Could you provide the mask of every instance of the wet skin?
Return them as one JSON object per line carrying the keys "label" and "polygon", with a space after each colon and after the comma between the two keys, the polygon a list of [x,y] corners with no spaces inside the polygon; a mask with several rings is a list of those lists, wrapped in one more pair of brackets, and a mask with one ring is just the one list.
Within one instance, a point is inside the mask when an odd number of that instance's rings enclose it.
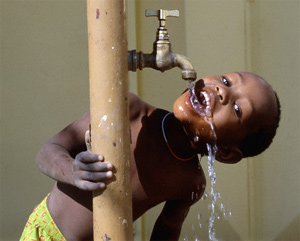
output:
{"label": "wet skin", "polygon": [[[207,99],[206,104],[208,103],[211,114],[209,117],[203,117],[202,113],[194,109],[190,100],[190,92],[186,92],[175,101],[173,109],[176,118],[180,120],[192,140],[196,135],[200,137],[199,139],[205,142],[212,143],[214,142],[209,126],[208,119],[212,124],[217,136],[218,147],[231,148],[238,145],[240,141],[252,132],[263,123],[272,122],[277,111],[275,94],[271,86],[258,76],[251,73],[230,73],[223,75],[206,77],[198,81],[195,85],[195,91],[199,100],[201,91],[206,92]],[[198,146],[204,144],[199,142]]]}

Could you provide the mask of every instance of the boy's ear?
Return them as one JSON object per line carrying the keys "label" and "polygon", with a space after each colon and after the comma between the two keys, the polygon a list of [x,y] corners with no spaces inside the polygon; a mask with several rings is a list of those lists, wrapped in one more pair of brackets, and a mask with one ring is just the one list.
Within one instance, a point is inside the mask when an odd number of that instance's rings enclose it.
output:
{"label": "boy's ear", "polygon": [[216,155],[216,159],[221,162],[230,164],[234,164],[239,162],[243,157],[243,155],[239,148],[235,147],[218,147],[218,150]]}

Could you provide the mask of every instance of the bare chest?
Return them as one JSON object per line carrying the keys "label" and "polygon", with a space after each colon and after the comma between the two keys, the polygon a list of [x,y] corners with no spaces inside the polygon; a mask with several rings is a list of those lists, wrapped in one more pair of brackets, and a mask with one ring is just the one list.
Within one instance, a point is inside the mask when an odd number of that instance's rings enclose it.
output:
{"label": "bare chest", "polygon": [[140,216],[145,212],[158,204],[168,200],[172,200],[185,199],[190,196],[192,198],[194,192],[202,188],[205,179],[201,168],[199,170],[197,161],[193,161],[189,163],[179,163],[179,161],[171,157],[169,153],[162,150],[155,152],[149,148],[149,152],[140,160],[136,160],[132,165],[132,192],[133,212],[134,220]]}

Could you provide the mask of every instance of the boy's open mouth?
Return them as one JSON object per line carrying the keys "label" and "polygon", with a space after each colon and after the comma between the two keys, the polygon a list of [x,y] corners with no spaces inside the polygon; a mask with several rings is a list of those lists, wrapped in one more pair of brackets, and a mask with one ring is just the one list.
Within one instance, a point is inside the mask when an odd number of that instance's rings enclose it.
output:
{"label": "boy's open mouth", "polygon": [[204,86],[198,81],[192,89],[191,87],[190,94],[190,99],[189,97],[192,106],[195,111],[201,115],[210,117],[212,113],[211,110],[212,102],[211,91],[208,90],[210,89],[203,89]]}

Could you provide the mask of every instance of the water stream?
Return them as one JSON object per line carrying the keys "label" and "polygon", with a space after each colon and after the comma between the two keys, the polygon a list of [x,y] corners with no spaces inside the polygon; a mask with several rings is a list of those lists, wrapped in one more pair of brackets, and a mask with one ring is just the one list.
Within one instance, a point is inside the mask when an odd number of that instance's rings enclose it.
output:
{"label": "water stream", "polygon": [[[195,93],[194,83],[192,81],[188,81],[188,88],[191,95],[190,100],[195,110],[199,112],[200,115],[205,116],[207,122],[210,124],[212,136],[215,144],[211,145],[207,143],[208,159],[208,174],[210,182],[210,192],[205,192],[202,198],[203,200],[210,196],[211,202],[208,207],[210,211],[210,216],[208,222],[208,237],[210,241],[217,241],[216,234],[215,225],[215,221],[221,219],[221,217],[224,219],[231,216],[231,212],[227,210],[227,209],[223,203],[217,204],[217,200],[221,198],[220,193],[216,191],[216,175],[213,164],[215,160],[217,149],[216,143],[217,137],[212,123],[208,117],[211,117],[212,114],[209,106],[203,113],[203,107],[201,107],[199,101],[202,101],[202,104],[207,104],[205,98],[202,100],[198,100]],[[202,218],[202,214],[198,213],[198,219],[199,227],[201,230],[202,226],[201,220]],[[195,237],[195,241],[201,240],[196,236]],[[196,230],[193,224],[192,231]],[[188,241],[187,236],[183,241]],[[205,92],[201,92],[202,95],[205,95]],[[195,138],[200,139],[197,135]],[[221,216],[218,211],[218,209],[221,213]]]}
{"label": "water stream", "polygon": [[220,197],[219,193],[215,191],[216,178],[216,174],[214,169],[213,164],[215,160],[215,156],[217,151],[217,147],[216,145],[212,146],[208,144],[207,143],[208,155],[208,172],[210,180],[210,185],[211,185],[210,189],[211,203],[208,208],[212,211],[211,212],[209,219],[209,225],[208,230],[209,240],[217,240],[216,237],[216,232],[214,226],[216,215],[216,202],[219,197],[220,199]]}

